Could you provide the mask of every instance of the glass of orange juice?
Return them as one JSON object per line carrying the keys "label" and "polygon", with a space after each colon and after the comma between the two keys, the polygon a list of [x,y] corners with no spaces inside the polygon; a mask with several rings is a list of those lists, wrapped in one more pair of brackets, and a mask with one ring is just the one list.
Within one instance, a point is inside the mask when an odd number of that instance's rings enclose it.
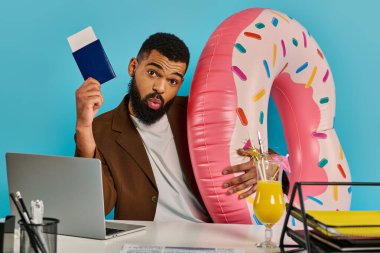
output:
{"label": "glass of orange juice", "polygon": [[279,246],[272,242],[272,226],[279,221],[285,209],[284,199],[282,189],[280,165],[278,162],[274,161],[267,157],[263,157],[254,162],[255,164],[257,172],[258,184],[253,206],[256,217],[263,223],[266,228],[265,233],[265,241],[257,244],[256,247],[267,248],[275,248]]}

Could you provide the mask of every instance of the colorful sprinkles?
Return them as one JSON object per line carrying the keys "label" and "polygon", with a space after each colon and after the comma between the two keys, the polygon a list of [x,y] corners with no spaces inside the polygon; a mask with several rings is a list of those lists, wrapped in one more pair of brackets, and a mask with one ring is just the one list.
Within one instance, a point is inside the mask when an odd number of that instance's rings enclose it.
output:
{"label": "colorful sprinkles", "polygon": [[272,21],[272,25],[275,27],[277,27],[278,23],[278,19],[275,17],[273,17]]}
{"label": "colorful sprinkles", "polygon": [[323,205],[323,202],[320,200],[312,196],[307,196],[307,198],[316,203],[320,205]]}
{"label": "colorful sprinkles", "polygon": [[236,110],[236,112],[239,118],[241,123],[243,126],[247,126],[248,125],[248,121],[244,111],[241,107],[238,107]]}
{"label": "colorful sprinkles", "polygon": [[337,185],[333,185],[333,197],[335,201],[338,201],[338,186]]}
{"label": "colorful sprinkles", "polygon": [[344,158],[344,154],[343,149],[340,145],[340,153],[339,151],[340,155],[340,160],[343,160]]}
{"label": "colorful sprinkles", "polygon": [[264,112],[262,111],[260,111],[260,115],[259,120],[260,124],[263,124],[264,120]]}
{"label": "colorful sprinkles", "polygon": [[242,81],[246,81],[247,79],[246,75],[243,72],[240,68],[236,66],[232,66],[231,69],[235,75],[236,74]]}
{"label": "colorful sprinkles", "polygon": [[283,57],[287,56],[286,55],[286,49],[284,40],[281,40],[282,49],[283,53]]}
{"label": "colorful sprinkles", "polygon": [[304,64],[299,67],[296,71],[297,74],[303,71],[304,70],[308,67],[308,62],[305,62]]}
{"label": "colorful sprinkles", "polygon": [[319,167],[322,168],[328,163],[328,160],[325,158],[324,158],[320,160],[318,164]]}
{"label": "colorful sprinkles", "polygon": [[257,93],[253,96],[252,100],[255,102],[259,101],[265,94],[266,92],[264,88],[262,89]]}
{"label": "colorful sprinkles", "polygon": [[282,14],[272,10],[270,11],[275,14],[284,20],[288,23],[290,23],[290,21],[283,15]]}
{"label": "colorful sprinkles", "polygon": [[295,227],[296,225],[296,221],[294,217],[292,215],[291,220],[292,226]]}
{"label": "colorful sprinkles", "polygon": [[255,24],[255,25],[257,29],[261,29],[265,28],[265,25],[262,23],[259,23]]}
{"label": "colorful sprinkles", "polygon": [[320,104],[324,104],[329,102],[329,98],[327,97],[322,98],[320,100]]}
{"label": "colorful sprinkles", "polygon": [[302,32],[303,36],[304,43],[304,47],[307,48],[307,40],[306,36],[304,32]]}
{"label": "colorful sprinkles", "polygon": [[311,75],[307,83],[305,88],[310,88],[313,82],[315,75],[317,71],[317,67],[314,67]]}
{"label": "colorful sprinkles", "polygon": [[273,44],[273,68],[274,68],[276,64],[277,54],[277,45],[275,44]]}
{"label": "colorful sprinkles", "polygon": [[329,71],[328,68],[323,78],[323,82],[326,82],[329,76]]}
{"label": "colorful sprinkles", "polygon": [[245,52],[246,54],[246,48],[239,43],[237,43],[236,42],[235,47],[239,52],[244,54]]}
{"label": "colorful sprinkles", "polygon": [[342,165],[338,163],[337,166],[338,169],[344,179],[346,179],[346,175],[342,166]]}
{"label": "colorful sprinkles", "polygon": [[298,43],[297,39],[293,38],[292,41],[293,45],[296,47],[298,47]]}
{"label": "colorful sprinkles", "polygon": [[327,134],[318,132],[313,132],[312,135],[314,138],[321,139],[327,139]]}
{"label": "colorful sprinkles", "polygon": [[317,48],[317,52],[319,56],[323,59],[324,59],[324,56],[321,51]]}
{"label": "colorful sprinkles", "polygon": [[247,37],[255,39],[260,40],[262,39],[261,35],[260,35],[256,33],[248,32],[244,32],[244,35]]}
{"label": "colorful sprinkles", "polygon": [[280,74],[287,68],[288,64],[287,62],[280,72]]}
{"label": "colorful sprinkles", "polygon": [[268,64],[266,60],[263,60],[263,62],[267,75],[268,78],[270,78],[270,72]]}
{"label": "colorful sprinkles", "polygon": [[350,185],[347,189],[348,193],[351,194],[352,192],[352,187]]}

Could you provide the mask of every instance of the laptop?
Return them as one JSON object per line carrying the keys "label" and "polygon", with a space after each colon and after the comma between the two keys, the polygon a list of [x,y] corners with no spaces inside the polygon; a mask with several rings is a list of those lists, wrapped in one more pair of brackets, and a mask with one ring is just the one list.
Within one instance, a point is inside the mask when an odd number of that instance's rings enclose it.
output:
{"label": "laptop", "polygon": [[[13,153],[6,153],[6,161],[9,193],[14,193],[20,191],[27,207],[31,200],[42,200],[44,204],[44,217],[50,217],[59,219],[58,230],[58,234],[98,239],[107,239],[118,236],[144,230],[145,226],[121,223],[109,222],[105,222],[102,181],[102,175],[101,162],[97,159],[40,155]],[[12,202],[11,207],[12,214],[19,216],[16,209]]]}

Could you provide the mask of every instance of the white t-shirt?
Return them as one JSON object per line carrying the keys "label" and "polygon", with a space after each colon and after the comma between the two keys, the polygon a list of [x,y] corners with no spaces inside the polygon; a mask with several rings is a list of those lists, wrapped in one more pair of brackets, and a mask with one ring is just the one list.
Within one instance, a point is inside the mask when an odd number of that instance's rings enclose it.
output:
{"label": "white t-shirt", "polygon": [[152,125],[146,125],[141,122],[135,117],[131,117],[143,141],[155,178],[156,183],[159,193],[156,212],[154,221],[181,221],[204,222],[210,221],[209,217],[196,198],[185,184],[171,128],[166,114]]}

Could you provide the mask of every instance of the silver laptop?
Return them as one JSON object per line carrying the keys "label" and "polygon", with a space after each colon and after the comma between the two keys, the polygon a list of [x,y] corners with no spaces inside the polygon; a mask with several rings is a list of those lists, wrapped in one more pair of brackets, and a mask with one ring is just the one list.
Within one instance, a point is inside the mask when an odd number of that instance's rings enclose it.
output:
{"label": "silver laptop", "polygon": [[[107,239],[121,235],[144,230],[146,226],[109,222],[105,222],[103,196],[101,162],[96,159],[57,156],[35,155],[29,154],[7,153],[6,157],[8,184],[9,193],[20,191],[27,206],[30,201],[39,199],[43,201],[45,210],[44,217],[51,217],[59,219],[58,230],[58,234],[99,239]],[[12,202],[11,207],[12,214],[18,215],[15,207]]]}

